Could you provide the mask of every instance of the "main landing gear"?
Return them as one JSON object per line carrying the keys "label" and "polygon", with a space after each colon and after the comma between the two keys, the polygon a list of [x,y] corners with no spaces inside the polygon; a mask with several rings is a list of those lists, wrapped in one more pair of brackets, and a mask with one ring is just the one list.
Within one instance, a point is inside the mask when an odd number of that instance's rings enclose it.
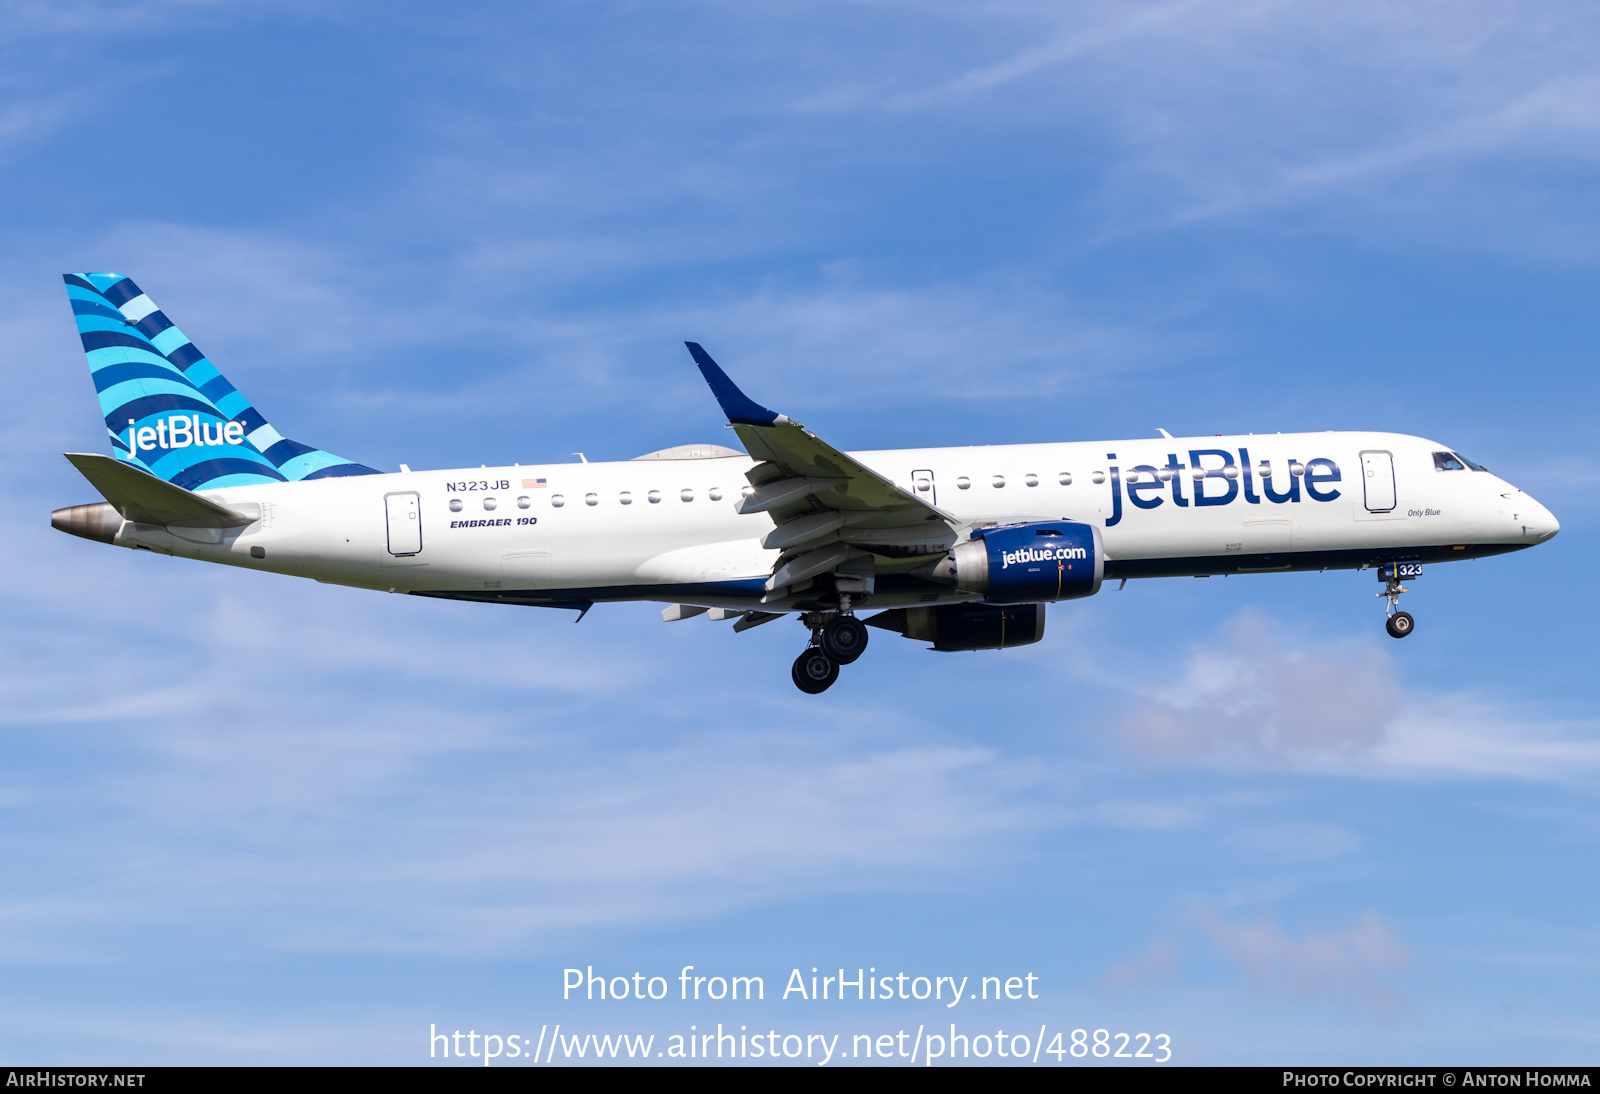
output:
{"label": "main landing gear", "polygon": [[869,634],[866,625],[850,613],[848,596],[840,596],[841,606],[838,612],[812,612],[802,616],[802,620],[812,631],[811,642],[794,663],[792,677],[797,687],[808,694],[820,694],[837,680],[841,665],[849,664],[859,658],[867,646]]}
{"label": "main landing gear", "polygon": [[838,678],[840,666],[817,646],[810,646],[802,652],[793,665],[792,678],[799,689],[809,694],[819,694],[831,686]]}
{"label": "main landing gear", "polygon": [[1410,613],[1397,610],[1399,595],[1410,591],[1401,584],[1401,579],[1420,577],[1421,566],[1417,563],[1390,563],[1379,567],[1379,580],[1385,584],[1385,590],[1376,595],[1388,600],[1386,626],[1387,633],[1394,638],[1404,638],[1414,630],[1415,620]]}

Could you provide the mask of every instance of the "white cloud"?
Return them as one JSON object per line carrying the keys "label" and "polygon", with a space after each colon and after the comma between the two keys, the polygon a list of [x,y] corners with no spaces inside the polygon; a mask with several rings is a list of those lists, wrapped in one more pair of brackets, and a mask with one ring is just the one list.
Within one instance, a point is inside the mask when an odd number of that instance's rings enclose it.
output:
{"label": "white cloud", "polygon": [[[996,855],[996,842],[1040,824],[1039,770],[978,746],[909,740],[894,710],[842,705],[821,721],[803,698],[700,661],[690,641],[677,651],[614,633],[631,622],[590,620],[568,642],[571,614],[418,601],[275,580],[269,595],[254,576],[104,550],[64,603],[55,582],[8,594],[11,646],[34,651],[0,679],[7,737],[51,752],[73,746],[120,761],[73,768],[70,785],[46,770],[15,771],[0,786],[0,807],[36,811],[59,796],[77,804],[54,823],[47,856],[12,839],[10,854],[47,895],[0,905],[13,952],[83,957],[118,931],[153,923],[252,924],[273,947],[342,952],[526,953],[580,932],[672,923],[776,901],[924,883]],[[86,855],[100,865],[86,878],[71,865]]]}
{"label": "white cloud", "polygon": [[709,331],[706,347],[729,367],[749,368],[768,377],[766,387],[803,375],[808,396],[832,393],[829,401],[857,405],[864,399],[904,404],[1012,400],[1020,389],[1035,397],[1101,390],[1118,377],[1177,357],[1176,341],[1160,329],[1161,318],[1147,315],[1123,321],[1088,315],[1071,300],[1005,277],[983,282],[890,289],[846,283],[785,291],[770,290],[689,312],[681,319],[693,329]]}
{"label": "white cloud", "polygon": [[[1111,10],[1079,7],[1075,23],[1040,42],[1023,46],[1004,60],[975,67],[932,89],[895,96],[890,101],[893,105],[910,106],[968,99],[982,93],[1094,54],[1107,52],[1125,43],[1139,43],[1175,26],[1181,31],[1191,15],[1212,24],[1220,17],[1235,20],[1253,9],[1241,4],[1226,5],[1197,0],[1185,0],[1181,2],[1149,4],[1132,10],[1122,4]],[[1045,19],[1057,14],[1041,9],[1033,10]],[[1033,33],[1052,34],[1047,27]]]}
{"label": "white cloud", "polygon": [[1248,610],[1224,625],[1215,637],[1191,649],[1173,686],[1140,690],[1141,700],[1120,724],[1125,740],[1138,751],[1171,761],[1186,760],[1227,765],[1282,767],[1352,774],[1417,777],[1480,776],[1564,781],[1589,779],[1600,773],[1600,727],[1589,721],[1556,719],[1533,712],[1512,715],[1510,701],[1476,693],[1436,694],[1405,686],[1394,658],[1369,640],[1338,642],[1314,637]]}
{"label": "white cloud", "polygon": [[1411,956],[1392,930],[1377,914],[1368,911],[1347,927],[1327,932],[1308,929],[1301,938],[1293,937],[1265,915],[1251,921],[1231,921],[1203,913],[1195,918],[1196,927],[1226,956],[1242,967],[1253,988],[1271,995],[1293,998],[1323,998],[1341,1001],[1360,1000],[1382,1010],[1392,1007],[1401,1001],[1385,981],[1385,975],[1410,963]]}
{"label": "white cloud", "polygon": [[1101,976],[1101,986],[1117,990],[1142,990],[1173,977],[1178,972],[1180,948],[1174,939],[1162,939],[1153,943],[1147,950],[1131,959],[1113,966]]}
{"label": "white cloud", "polygon": [[983,750],[932,746],[868,750],[843,759],[789,731],[763,733],[758,742],[722,732],[619,751],[596,744],[590,756],[570,755],[547,718],[520,720],[505,712],[454,712],[435,703],[358,702],[317,692],[313,710],[296,702],[272,710],[282,728],[216,711],[194,718],[180,710],[156,729],[127,726],[144,755],[136,771],[97,784],[90,793],[122,819],[94,840],[99,851],[128,866],[107,869],[78,901],[41,902],[8,909],[14,937],[52,936],[60,922],[122,922],[195,917],[214,923],[262,916],[276,945],[322,951],[513,952],[546,946],[559,937],[718,915],[763,902],[888,887],[967,866],[994,835],[1024,827],[1027,811],[1005,804],[1021,773]]}
{"label": "white cloud", "polygon": [[1147,991],[1176,978],[1186,949],[1192,952],[1196,935],[1243,972],[1254,990],[1278,1000],[1360,1002],[1385,1011],[1403,1002],[1388,977],[1412,963],[1413,957],[1389,925],[1373,911],[1364,912],[1347,925],[1329,930],[1307,929],[1298,937],[1282,928],[1265,910],[1249,920],[1227,918],[1209,909],[1187,915],[1182,930],[1156,939],[1142,952],[1109,968],[1100,978],[1100,986],[1115,991]]}
{"label": "white cloud", "polygon": [[1165,2],[1106,6],[1017,5],[967,19],[968,40],[943,55],[951,66],[985,52],[1002,54],[911,90],[881,90],[869,97],[833,96],[836,106],[949,112],[1031,127],[1076,126],[1107,150],[1100,204],[1110,234],[1288,209],[1344,230],[1450,231],[1441,240],[1592,254],[1598,235],[1581,211],[1551,220],[1552,178],[1532,179],[1526,169],[1531,160],[1591,166],[1600,161],[1600,28],[1591,9],[1569,4],[1516,13],[1494,4],[1325,4]]}
{"label": "white cloud", "polygon": [[1379,650],[1365,643],[1326,644],[1290,641],[1266,618],[1246,611],[1224,626],[1220,635],[1192,650],[1174,686],[1158,689],[1122,723],[1129,740],[1152,753],[1173,756],[1205,756],[1277,761],[1325,760],[1367,754],[1380,742],[1399,708],[1400,690],[1391,661]]}

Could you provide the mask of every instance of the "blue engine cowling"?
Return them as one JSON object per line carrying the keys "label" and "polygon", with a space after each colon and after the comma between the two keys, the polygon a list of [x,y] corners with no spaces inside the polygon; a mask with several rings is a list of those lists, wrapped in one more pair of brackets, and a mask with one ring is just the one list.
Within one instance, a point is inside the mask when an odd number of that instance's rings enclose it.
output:
{"label": "blue engine cowling", "polygon": [[1098,526],[1069,521],[1031,523],[976,530],[970,539],[956,545],[942,567],[944,580],[952,579],[958,588],[982,594],[985,601],[996,604],[1037,603],[1090,596],[1099,591],[1105,573],[1102,534]]}

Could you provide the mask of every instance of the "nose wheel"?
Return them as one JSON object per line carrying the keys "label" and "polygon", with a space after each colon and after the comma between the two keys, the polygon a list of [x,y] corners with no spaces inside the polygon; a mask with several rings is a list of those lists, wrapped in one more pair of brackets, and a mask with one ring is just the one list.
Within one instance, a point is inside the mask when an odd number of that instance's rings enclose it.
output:
{"label": "nose wheel", "polygon": [[1410,613],[1404,611],[1400,611],[1388,617],[1386,624],[1386,630],[1392,637],[1402,638],[1410,634],[1414,627],[1414,620]]}
{"label": "nose wheel", "polygon": [[1409,591],[1401,582],[1402,577],[1414,578],[1420,576],[1421,566],[1415,563],[1385,564],[1380,570],[1379,580],[1385,582],[1385,590],[1376,595],[1388,601],[1387,609],[1386,632],[1394,638],[1404,638],[1414,631],[1415,621],[1410,613],[1398,610],[1398,597]]}

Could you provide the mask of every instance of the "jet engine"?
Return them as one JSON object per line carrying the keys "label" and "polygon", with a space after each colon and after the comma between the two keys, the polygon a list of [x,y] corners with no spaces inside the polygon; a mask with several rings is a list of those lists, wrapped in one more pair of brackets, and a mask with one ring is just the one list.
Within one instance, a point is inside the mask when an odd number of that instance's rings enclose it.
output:
{"label": "jet engine", "polygon": [[943,651],[966,651],[1007,648],[1039,642],[1044,635],[1045,605],[1040,603],[1012,606],[1002,606],[972,603],[890,609],[864,620],[869,625],[901,633],[907,638],[932,642],[932,649]]}
{"label": "jet engine", "polygon": [[960,590],[980,594],[989,604],[1024,604],[1086,597],[1098,592],[1104,575],[1104,554],[1100,527],[1077,522],[1033,522],[974,531],[969,539],[957,544],[944,559],[914,573],[929,580],[954,585]]}

